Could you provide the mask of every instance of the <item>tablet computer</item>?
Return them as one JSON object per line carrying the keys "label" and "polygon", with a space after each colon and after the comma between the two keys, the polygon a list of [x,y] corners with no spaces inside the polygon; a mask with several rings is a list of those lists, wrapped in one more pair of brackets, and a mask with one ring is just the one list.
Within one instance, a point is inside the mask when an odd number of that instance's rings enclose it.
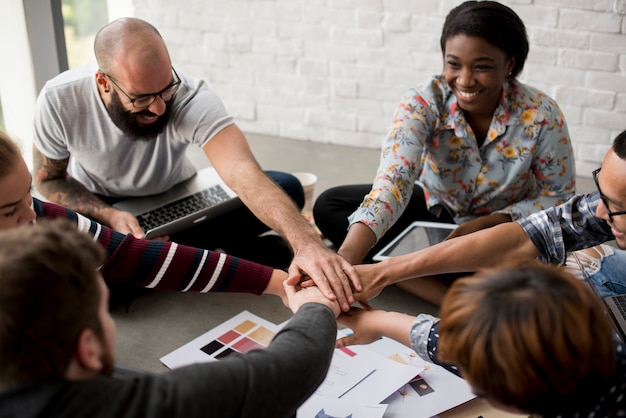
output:
{"label": "tablet computer", "polygon": [[457,224],[420,221],[416,221],[411,224],[393,240],[378,252],[372,259],[376,261],[380,261],[386,258],[407,254],[427,247],[438,243],[444,240],[457,226]]}

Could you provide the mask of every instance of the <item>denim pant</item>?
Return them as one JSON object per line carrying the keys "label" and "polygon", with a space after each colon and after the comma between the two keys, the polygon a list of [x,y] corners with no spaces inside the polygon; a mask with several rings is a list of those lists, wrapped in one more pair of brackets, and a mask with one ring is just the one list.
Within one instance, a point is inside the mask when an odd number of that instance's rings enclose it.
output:
{"label": "denim pant", "polygon": [[[591,282],[600,297],[604,297],[619,294],[626,294],[626,251],[614,247],[606,244],[576,252],[577,256],[586,272]],[[573,266],[568,260],[568,265]]]}

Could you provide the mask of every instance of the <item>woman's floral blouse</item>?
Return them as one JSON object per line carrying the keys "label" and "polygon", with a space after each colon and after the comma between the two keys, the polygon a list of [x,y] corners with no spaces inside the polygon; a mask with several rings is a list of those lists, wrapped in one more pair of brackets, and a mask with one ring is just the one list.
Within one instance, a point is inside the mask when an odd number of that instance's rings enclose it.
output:
{"label": "woman's floral blouse", "polygon": [[495,212],[508,213],[515,220],[542,209],[562,203],[575,193],[575,172],[573,152],[565,119],[557,103],[542,92],[516,81],[505,81],[500,101],[495,111],[484,143],[479,147],[473,132],[458,105],[455,97],[442,76],[434,76],[423,86],[409,90],[398,106],[383,144],[380,163],[371,192],[365,197],[361,205],[350,217],[350,223],[361,222],[369,226],[379,239],[394,223],[404,210],[411,196],[416,181],[424,187],[428,209],[436,214],[444,206],[459,224],[477,217]]}

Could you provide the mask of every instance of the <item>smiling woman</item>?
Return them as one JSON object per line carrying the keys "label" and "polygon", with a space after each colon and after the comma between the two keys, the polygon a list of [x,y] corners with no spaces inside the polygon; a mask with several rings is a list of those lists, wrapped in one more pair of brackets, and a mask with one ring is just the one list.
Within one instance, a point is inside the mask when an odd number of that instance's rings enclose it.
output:
{"label": "smiling woman", "polygon": [[509,56],[502,50],[482,38],[475,36],[468,36],[460,34],[449,38],[445,43],[444,77],[450,88],[456,97],[457,103],[462,110],[466,120],[472,129],[478,145],[482,145],[486,138],[494,112],[500,100],[502,89],[502,85],[508,74],[511,74],[515,63],[515,56]]}
{"label": "smiling woman", "polygon": [[[445,21],[440,40],[443,59],[443,72],[408,90],[397,107],[385,139],[374,184],[340,186],[326,191],[318,197],[313,212],[316,225],[346,259],[353,263],[366,262],[414,221],[454,222],[460,226],[450,236],[458,236],[520,218],[542,209],[564,202],[575,193],[574,159],[566,122],[557,103],[541,91],[516,80],[523,68],[529,49],[525,26],[513,9],[494,1],[467,1],[450,11]],[[416,287],[412,281],[402,282],[402,287],[436,304],[440,303],[452,277],[444,279],[420,280]]]}

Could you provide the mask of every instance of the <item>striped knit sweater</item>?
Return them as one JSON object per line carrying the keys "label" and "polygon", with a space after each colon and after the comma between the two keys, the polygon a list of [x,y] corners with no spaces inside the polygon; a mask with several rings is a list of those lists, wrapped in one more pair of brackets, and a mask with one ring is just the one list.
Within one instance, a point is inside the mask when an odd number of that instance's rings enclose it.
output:
{"label": "striped knit sweater", "polygon": [[273,270],[269,267],[218,252],[180,245],[172,242],[164,242],[136,239],[131,234],[125,235],[91,220],[67,208],[33,198],[33,207],[39,219],[64,218],[75,222],[80,230],[87,232],[106,249],[108,257],[99,270],[106,281],[132,283],[148,288],[173,291],[249,293],[259,295],[265,290]]}

